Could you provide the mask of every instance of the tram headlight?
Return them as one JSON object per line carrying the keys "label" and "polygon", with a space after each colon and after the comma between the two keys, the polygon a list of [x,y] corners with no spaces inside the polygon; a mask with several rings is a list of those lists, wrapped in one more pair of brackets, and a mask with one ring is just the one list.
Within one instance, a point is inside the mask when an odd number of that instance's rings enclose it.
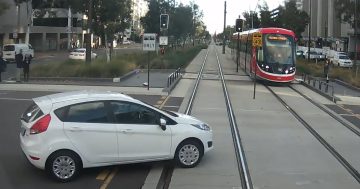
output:
{"label": "tram headlight", "polygon": [[265,68],[268,69],[269,69],[269,66],[267,64]]}
{"label": "tram headlight", "polygon": [[288,74],[290,72],[287,70],[285,70],[285,74]]}

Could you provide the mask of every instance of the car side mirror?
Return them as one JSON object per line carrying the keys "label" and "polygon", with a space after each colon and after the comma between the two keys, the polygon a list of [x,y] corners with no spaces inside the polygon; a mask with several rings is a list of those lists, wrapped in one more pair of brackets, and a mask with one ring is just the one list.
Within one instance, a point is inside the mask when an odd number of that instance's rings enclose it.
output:
{"label": "car side mirror", "polygon": [[160,118],[160,126],[163,131],[167,130],[166,129],[166,120],[162,118]]}

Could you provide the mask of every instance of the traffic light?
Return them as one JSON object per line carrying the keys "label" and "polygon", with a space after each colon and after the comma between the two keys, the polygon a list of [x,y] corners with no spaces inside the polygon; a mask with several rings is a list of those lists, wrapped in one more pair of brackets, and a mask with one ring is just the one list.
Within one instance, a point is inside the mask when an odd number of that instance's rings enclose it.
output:
{"label": "traffic light", "polygon": [[236,29],[235,27],[236,31],[237,32],[241,32],[242,31],[243,21],[242,19],[236,19],[236,27],[235,25]]}
{"label": "traffic light", "polygon": [[161,14],[160,17],[160,29],[168,29],[169,17],[169,15],[167,14]]}

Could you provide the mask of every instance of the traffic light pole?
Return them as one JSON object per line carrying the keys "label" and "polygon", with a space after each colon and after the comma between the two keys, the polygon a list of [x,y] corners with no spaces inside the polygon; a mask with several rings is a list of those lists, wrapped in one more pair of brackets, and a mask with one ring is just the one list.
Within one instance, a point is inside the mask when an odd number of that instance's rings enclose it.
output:
{"label": "traffic light pole", "polygon": [[357,12],[358,0],[355,0],[355,4],[354,21],[354,29],[355,45],[355,52],[354,63],[356,67],[356,78],[358,75],[358,68],[359,66],[357,62],[358,56],[358,51],[360,51],[360,50],[357,49],[358,43],[357,44],[358,38],[357,30],[358,24],[357,25],[358,20],[358,16]]}
{"label": "traffic light pole", "polygon": [[308,56],[307,58],[309,63],[310,61],[310,51],[311,35],[311,27],[312,19],[312,15],[311,10],[312,12],[311,3],[312,5],[312,0],[310,0],[309,3],[309,10],[310,20],[308,30],[309,28],[308,33]]}
{"label": "traffic light pole", "polygon": [[236,71],[237,72],[239,71],[239,67],[240,55],[240,51],[239,53],[240,49],[239,51],[240,45],[239,46],[240,41],[240,37],[239,39],[240,33],[239,31],[237,34],[237,59],[236,66],[237,64]]}

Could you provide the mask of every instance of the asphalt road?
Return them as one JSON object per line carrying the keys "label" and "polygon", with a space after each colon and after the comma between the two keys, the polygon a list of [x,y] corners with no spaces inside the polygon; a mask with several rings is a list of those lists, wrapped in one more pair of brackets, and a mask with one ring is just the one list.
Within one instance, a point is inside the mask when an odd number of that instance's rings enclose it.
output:
{"label": "asphalt road", "polygon": [[[0,125],[2,130],[0,134],[0,188],[13,189],[51,188],[55,189],[59,188],[82,188],[97,189],[103,187],[111,189],[114,188],[139,189],[143,184],[149,171],[153,165],[153,163],[123,165],[85,169],[83,171],[77,179],[69,183],[58,183],[49,178],[44,171],[35,168],[31,165],[23,154],[19,145],[19,137],[20,127],[19,118],[21,114],[31,103],[31,98],[51,94],[52,92],[13,91],[0,91]],[[130,95],[153,105],[159,105],[164,101],[164,97],[157,95]],[[165,104],[164,109],[173,110],[178,110],[183,98],[170,98]],[[114,174],[114,176],[110,183],[107,184],[105,177]]]}

